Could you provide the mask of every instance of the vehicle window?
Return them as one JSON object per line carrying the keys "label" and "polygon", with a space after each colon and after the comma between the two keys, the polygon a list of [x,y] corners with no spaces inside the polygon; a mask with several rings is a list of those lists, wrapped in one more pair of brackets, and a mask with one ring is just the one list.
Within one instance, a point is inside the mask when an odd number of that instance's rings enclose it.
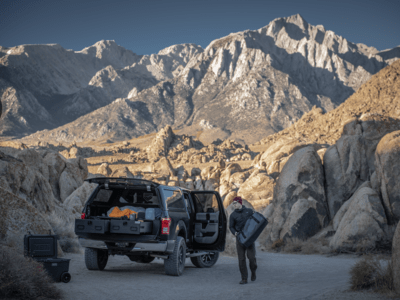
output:
{"label": "vehicle window", "polygon": [[131,204],[150,205],[150,206],[157,205],[158,207],[159,201],[158,196],[152,193],[154,192],[148,192],[129,189],[112,189],[108,190],[102,189],[101,188],[95,197],[94,201],[101,202],[106,202],[113,203],[113,205],[124,204]]}
{"label": "vehicle window", "polygon": [[179,190],[168,190],[164,189],[163,191],[164,197],[166,200],[166,205],[168,209],[172,208],[172,209],[176,208],[181,209],[185,209],[185,203],[182,196],[182,192]]}
{"label": "vehicle window", "polygon": [[219,211],[218,202],[215,194],[195,194],[194,196],[194,200],[196,208],[196,212],[212,212],[212,209],[215,213]]}
{"label": "vehicle window", "polygon": [[145,204],[157,204],[159,203],[158,198],[157,196],[150,192],[135,191],[133,190],[128,189],[126,190],[121,190],[121,194],[119,198],[119,202],[122,203]]}
{"label": "vehicle window", "polygon": [[111,196],[113,191],[111,190],[100,189],[95,197],[94,201],[99,202],[108,202]]}

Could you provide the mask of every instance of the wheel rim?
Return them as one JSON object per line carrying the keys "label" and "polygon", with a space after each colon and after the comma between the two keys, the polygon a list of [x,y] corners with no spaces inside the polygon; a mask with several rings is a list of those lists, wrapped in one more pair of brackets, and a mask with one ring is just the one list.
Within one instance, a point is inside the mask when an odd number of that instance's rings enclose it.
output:
{"label": "wheel rim", "polygon": [[178,261],[179,266],[181,267],[184,263],[184,251],[183,247],[180,247]]}
{"label": "wheel rim", "polygon": [[63,274],[63,276],[62,281],[65,282],[69,282],[71,278],[71,275],[69,274]]}
{"label": "wheel rim", "polygon": [[202,255],[201,258],[202,262],[207,265],[211,264],[213,261],[215,257],[215,253],[207,253],[209,254]]}

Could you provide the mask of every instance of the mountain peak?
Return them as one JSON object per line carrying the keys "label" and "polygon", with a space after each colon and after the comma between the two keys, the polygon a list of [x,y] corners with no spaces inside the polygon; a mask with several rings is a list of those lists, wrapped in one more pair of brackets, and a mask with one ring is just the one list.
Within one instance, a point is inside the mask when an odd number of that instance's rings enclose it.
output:
{"label": "mountain peak", "polygon": [[286,26],[281,23],[289,24],[288,23],[295,25],[300,28],[306,31],[309,25],[307,21],[299,14],[296,14],[288,17],[283,17],[277,18],[270,22],[267,26],[279,24]]}
{"label": "mountain peak", "polygon": [[94,51],[102,51],[105,49],[112,49],[123,48],[116,43],[115,40],[100,40],[91,46],[87,47],[86,47],[80,51],[77,52],[79,52],[88,53],[86,52],[93,51],[95,48],[96,50]]}
{"label": "mountain peak", "polygon": [[308,23],[307,22],[300,14],[296,14],[289,17],[284,18],[287,23],[291,23],[296,25],[303,29],[306,29],[308,27]]}
{"label": "mountain peak", "polygon": [[192,43],[186,43],[184,44],[178,44],[167,47],[163,49],[158,52],[158,55],[163,55],[174,54],[179,53],[186,50],[187,51],[191,49],[196,50],[201,52],[203,51],[202,47]]}

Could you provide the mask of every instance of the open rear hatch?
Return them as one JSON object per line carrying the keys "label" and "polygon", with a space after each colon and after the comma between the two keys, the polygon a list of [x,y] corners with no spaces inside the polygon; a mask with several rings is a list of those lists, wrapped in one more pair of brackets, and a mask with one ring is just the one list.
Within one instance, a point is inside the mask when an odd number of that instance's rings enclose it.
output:
{"label": "open rear hatch", "polygon": [[82,212],[82,219],[75,219],[75,232],[78,236],[81,234],[127,234],[133,235],[148,234],[158,234],[160,223],[160,219],[163,212],[162,206],[156,190],[157,184],[146,180],[126,178],[92,178],[85,181],[99,184],[88,200]]}

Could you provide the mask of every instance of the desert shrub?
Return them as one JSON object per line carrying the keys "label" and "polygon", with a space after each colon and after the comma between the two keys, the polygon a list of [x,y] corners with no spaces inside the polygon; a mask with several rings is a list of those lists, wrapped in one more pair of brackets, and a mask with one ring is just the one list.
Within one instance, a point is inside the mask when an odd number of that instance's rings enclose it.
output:
{"label": "desert shrub", "polygon": [[318,243],[310,241],[304,241],[301,248],[301,252],[304,254],[320,254],[325,252],[323,251],[322,250],[322,245],[321,245]]}
{"label": "desert shrub", "polygon": [[284,252],[295,253],[295,252],[299,252],[303,249],[302,248],[304,242],[301,239],[297,238],[287,238],[284,245]]}
{"label": "desert shrub", "polygon": [[304,254],[327,254],[331,252],[331,250],[329,247],[329,242],[325,239],[323,238],[318,240],[310,239],[303,242],[301,252]]}
{"label": "desert shrub", "polygon": [[77,237],[74,231],[74,223],[69,220],[64,220],[54,213],[53,212],[50,219],[49,217],[49,222],[54,232],[59,238],[58,242],[63,252],[70,253],[83,253],[82,247],[80,245]]}
{"label": "desert shrub", "polygon": [[277,251],[282,250],[283,252],[290,253],[315,254],[326,254],[331,253],[331,249],[328,247],[329,243],[325,238],[317,239],[313,239],[303,240],[298,238],[292,237],[293,238],[288,238],[284,240],[279,239],[272,244],[271,249]]}
{"label": "desert shrub", "polygon": [[56,288],[52,282],[52,280],[43,269],[43,265],[29,258],[24,257],[22,254],[6,246],[0,245],[0,298],[5,299],[9,298],[16,299],[36,299],[40,297],[42,299],[61,299],[60,291]]}
{"label": "desert shrub", "polygon": [[392,263],[390,259],[381,260],[377,257],[373,257],[368,255],[359,261],[352,267],[350,271],[351,279],[351,289],[354,290],[368,289],[372,289],[377,292],[389,293],[394,291],[393,278],[393,274]]}
{"label": "desert shrub", "polygon": [[279,251],[284,245],[284,241],[281,239],[277,239],[279,240],[274,241],[271,246],[271,249],[274,250]]}

